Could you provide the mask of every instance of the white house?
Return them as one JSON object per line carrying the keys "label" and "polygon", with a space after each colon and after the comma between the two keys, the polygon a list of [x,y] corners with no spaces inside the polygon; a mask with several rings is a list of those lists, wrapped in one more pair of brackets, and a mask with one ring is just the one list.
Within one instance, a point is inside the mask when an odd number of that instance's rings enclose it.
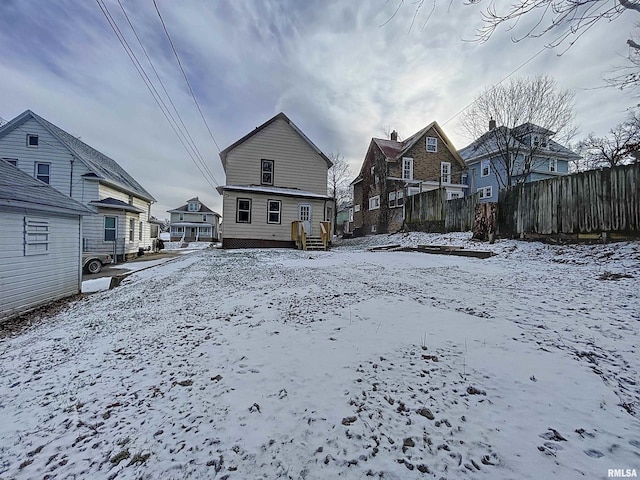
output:
{"label": "white house", "polygon": [[98,213],[83,218],[83,229],[82,246],[84,251],[109,253],[120,259],[136,255],[140,249],[151,249],[152,243],[148,219],[154,198],[115,161],[29,110],[0,127],[0,157],[41,182],[49,185],[63,194],[85,205],[93,207]]}
{"label": "white house", "polygon": [[324,222],[332,223],[334,202],[327,194],[327,173],[332,163],[284,113],[281,112],[222,151],[220,155],[226,175],[226,185],[217,188],[223,196],[223,213],[224,223],[222,248],[271,247],[292,247],[297,244],[293,237],[293,228],[303,227],[306,238],[311,242],[331,234]]}
{"label": "white house", "polygon": [[6,162],[0,160],[0,320],[23,312],[45,303],[79,293],[81,289],[82,268],[81,255],[82,216],[95,214],[93,210],[85,206],[28,175]]}
{"label": "white house", "polygon": [[196,197],[191,199],[184,205],[169,211],[170,215],[170,237],[171,241],[202,242],[210,242],[218,240],[218,229],[220,218],[220,214],[210,209]]}

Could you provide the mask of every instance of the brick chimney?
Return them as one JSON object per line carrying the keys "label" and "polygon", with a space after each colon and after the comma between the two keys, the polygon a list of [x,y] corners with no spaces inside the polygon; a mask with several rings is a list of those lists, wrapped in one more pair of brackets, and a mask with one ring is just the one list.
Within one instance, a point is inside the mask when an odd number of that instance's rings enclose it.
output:
{"label": "brick chimney", "polygon": [[393,141],[398,141],[398,135],[397,131],[393,130],[390,135],[390,139]]}
{"label": "brick chimney", "polygon": [[496,128],[496,122],[492,117],[489,121],[489,131],[490,131]]}

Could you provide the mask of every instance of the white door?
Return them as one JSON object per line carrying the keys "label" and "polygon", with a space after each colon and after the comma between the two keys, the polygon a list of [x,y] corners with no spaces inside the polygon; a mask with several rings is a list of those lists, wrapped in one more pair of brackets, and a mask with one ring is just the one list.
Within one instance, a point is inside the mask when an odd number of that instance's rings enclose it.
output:
{"label": "white door", "polygon": [[299,221],[303,222],[304,229],[307,235],[311,235],[312,231],[311,229],[312,215],[312,204],[298,204],[298,217]]}

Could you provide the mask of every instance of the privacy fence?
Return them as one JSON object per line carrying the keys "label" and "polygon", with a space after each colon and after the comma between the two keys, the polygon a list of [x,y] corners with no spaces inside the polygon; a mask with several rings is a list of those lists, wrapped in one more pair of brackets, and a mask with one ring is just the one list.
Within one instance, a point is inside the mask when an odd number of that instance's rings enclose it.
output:
{"label": "privacy fence", "polygon": [[640,163],[612,168],[596,170],[520,185],[500,191],[498,204],[480,204],[477,194],[460,199],[446,200],[446,193],[444,189],[435,190],[408,197],[405,206],[406,224],[409,229],[435,231],[445,231],[496,230],[500,236],[546,235],[561,234],[571,235],[607,233],[640,233]]}

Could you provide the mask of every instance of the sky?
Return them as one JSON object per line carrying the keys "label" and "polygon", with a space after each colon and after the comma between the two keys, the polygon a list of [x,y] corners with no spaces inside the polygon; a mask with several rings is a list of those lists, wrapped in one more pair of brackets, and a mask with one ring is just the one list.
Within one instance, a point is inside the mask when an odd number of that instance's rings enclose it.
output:
{"label": "sky", "polygon": [[[0,5],[0,118],[10,120],[28,108],[114,159],[157,199],[151,210],[157,218],[168,218],[167,210],[181,206],[194,196],[221,214],[221,198],[213,187],[226,184],[219,152],[282,110],[327,155],[338,152],[349,162],[355,177],[372,137],[385,137],[385,132],[395,129],[403,139],[436,120],[459,150],[471,142],[456,125],[465,108],[485,89],[507,78],[546,75],[553,77],[561,88],[574,91],[578,139],[592,133],[602,135],[626,117],[627,109],[638,102],[631,92],[604,87],[603,77],[625,62],[626,44],[640,15],[628,11],[613,22],[601,21],[564,54],[550,48],[539,53],[550,38],[511,41],[514,31],[498,30],[487,43],[472,42],[488,2],[468,6],[461,0],[425,2],[416,14],[415,3],[390,0],[301,2],[296,0],[189,0],[181,1],[157,0],[157,6],[189,83],[185,81],[152,0],[104,0],[104,4],[168,108],[174,104],[190,138],[181,142],[197,146],[196,154],[181,143],[115,34],[97,0],[1,0]],[[159,82],[146,57],[150,58],[163,84]],[[123,10],[136,31],[131,29]]]}

